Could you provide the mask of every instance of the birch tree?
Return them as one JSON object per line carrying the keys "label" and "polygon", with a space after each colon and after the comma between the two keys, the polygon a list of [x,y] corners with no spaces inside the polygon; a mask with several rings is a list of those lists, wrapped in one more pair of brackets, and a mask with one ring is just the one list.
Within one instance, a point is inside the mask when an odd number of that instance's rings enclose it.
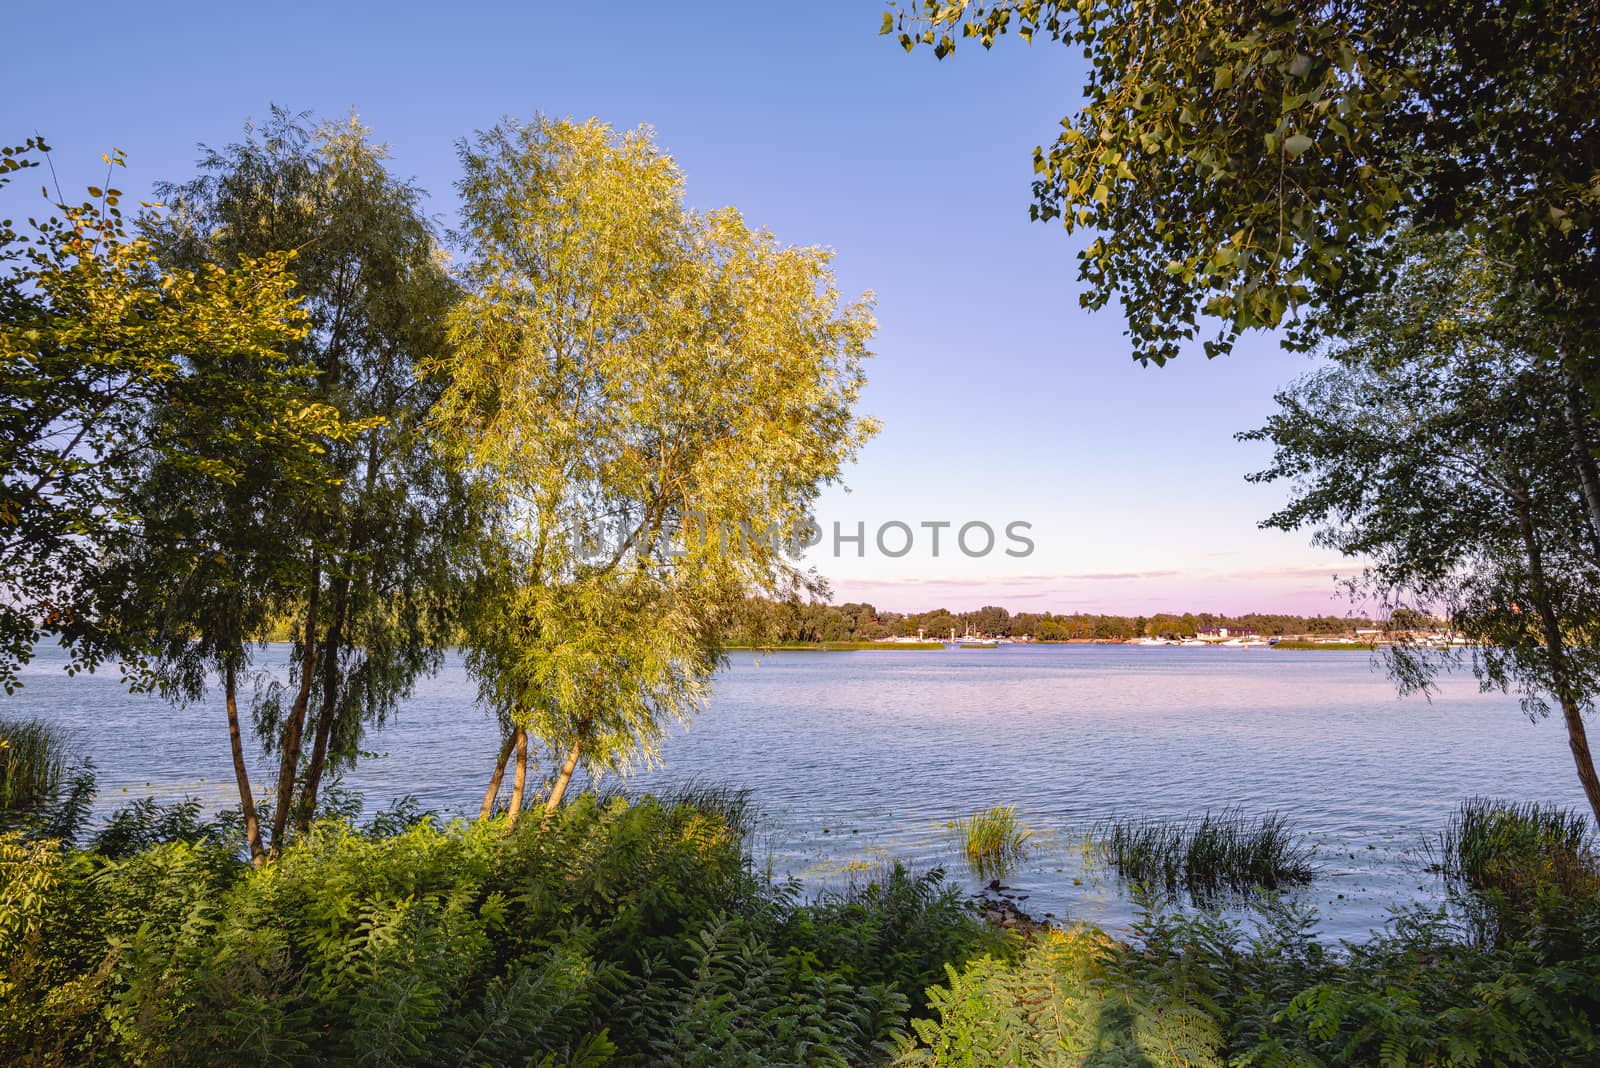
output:
{"label": "birch tree", "polygon": [[487,700],[500,711],[520,755],[531,738],[560,759],[545,805],[556,807],[576,770],[625,774],[654,760],[666,725],[689,718],[705,698],[732,614],[749,592],[787,590],[816,581],[799,570],[785,544],[823,485],[835,479],[876,427],[855,413],[873,323],[870,297],[842,302],[824,249],[784,247],[729,208],[700,214],[683,206],[683,177],[646,131],[540,118],[528,123],[507,120],[461,144],[466,295],[450,315],[451,355],[433,368],[447,382],[439,421],[463,459],[490,487],[506,559],[472,629],[469,662]]}
{"label": "birch tree", "polygon": [[1397,285],[1352,317],[1348,334],[1327,350],[1333,363],[1279,396],[1280,411],[1261,429],[1242,436],[1275,445],[1274,462],[1257,480],[1289,480],[1296,490],[1290,504],[1263,524],[1283,529],[1316,528],[1318,543],[1371,562],[1356,592],[1374,595],[1393,608],[1439,611],[1471,645],[1455,652],[1402,643],[1390,648],[1389,665],[1404,690],[1427,689],[1437,672],[1467,661],[1485,688],[1516,692],[1530,718],[1561,715],[1577,773],[1596,820],[1600,820],[1600,786],[1585,725],[1600,692],[1600,533],[1585,503],[1581,457],[1600,449],[1600,426],[1584,412],[1574,425],[1562,408],[1568,385],[1549,350],[1558,343],[1540,317],[1512,315],[1518,294],[1506,291],[1506,272],[1481,243],[1461,238],[1420,238],[1413,234],[1400,246],[1406,267]]}

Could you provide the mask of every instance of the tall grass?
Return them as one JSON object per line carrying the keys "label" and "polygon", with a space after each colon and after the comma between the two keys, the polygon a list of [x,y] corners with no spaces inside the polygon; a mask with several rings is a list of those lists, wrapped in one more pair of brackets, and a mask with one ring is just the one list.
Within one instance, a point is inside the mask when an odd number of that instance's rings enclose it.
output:
{"label": "tall grass", "polygon": [[1513,803],[1478,797],[1465,800],[1439,836],[1439,867],[1446,880],[1466,889],[1480,891],[1504,888],[1508,881],[1524,879],[1534,868],[1564,879],[1594,868],[1594,845],[1586,817],[1575,811],[1537,803]]}
{"label": "tall grass", "polygon": [[1091,847],[1128,882],[1142,884],[1175,894],[1185,890],[1197,902],[1207,902],[1228,893],[1248,894],[1259,888],[1270,890],[1308,882],[1315,876],[1314,851],[1282,815],[1274,812],[1253,821],[1231,808],[1215,815],[1208,811],[1197,819],[1167,821],[1143,819],[1106,821],[1090,833]]}
{"label": "tall grass", "polygon": [[1568,938],[1577,918],[1600,906],[1600,853],[1586,817],[1581,812],[1535,803],[1515,803],[1479,797],[1465,800],[1438,837],[1437,871],[1467,905],[1479,939],[1498,944],[1525,940],[1545,944]]}
{"label": "tall grass", "polygon": [[963,856],[970,870],[981,879],[999,879],[1008,876],[1026,856],[1031,835],[1021,823],[1014,806],[997,806],[957,822],[957,830],[961,840]]}
{"label": "tall grass", "polygon": [[47,721],[38,718],[16,720],[0,718],[0,831],[15,830],[42,837],[71,838],[85,818],[93,793],[93,778],[85,763],[72,761],[67,737],[60,727]]}

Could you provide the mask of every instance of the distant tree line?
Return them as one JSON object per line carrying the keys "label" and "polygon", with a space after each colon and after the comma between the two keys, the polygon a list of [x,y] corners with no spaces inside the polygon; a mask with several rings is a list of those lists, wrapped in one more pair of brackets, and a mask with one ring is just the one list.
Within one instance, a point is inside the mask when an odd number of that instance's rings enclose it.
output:
{"label": "distant tree line", "polygon": [[1340,634],[1377,625],[1371,619],[1329,615],[1307,616],[1273,613],[1218,614],[1210,612],[1158,613],[1149,616],[1081,613],[1015,612],[991,604],[971,611],[952,611],[944,608],[908,613],[880,610],[869,603],[848,602],[835,605],[823,601],[748,599],[734,627],[733,644],[759,646],[779,643],[865,641],[922,634],[931,639],[969,632],[994,637],[1028,638],[1041,641],[1094,640],[1126,640],[1141,637],[1191,637],[1204,630],[1219,627],[1252,631],[1267,636],[1294,634]]}

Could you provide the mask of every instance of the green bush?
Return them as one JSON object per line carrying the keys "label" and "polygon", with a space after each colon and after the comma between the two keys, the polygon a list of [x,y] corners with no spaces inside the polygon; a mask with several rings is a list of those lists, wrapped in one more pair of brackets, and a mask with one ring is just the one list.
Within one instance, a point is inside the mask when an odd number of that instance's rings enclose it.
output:
{"label": "green bush", "polygon": [[911,1010],[906,991],[920,992],[945,959],[964,960],[993,939],[934,875],[920,879],[898,871],[885,885],[802,905],[792,886],[772,887],[751,872],[744,798],[701,791],[685,798],[581,797],[547,820],[527,819],[509,836],[501,820],[443,825],[412,811],[357,829],[349,821],[325,820],[274,864],[255,872],[242,860],[228,821],[207,825],[191,806],[136,805],[117,816],[90,851],[6,836],[0,849],[0,1064],[848,1064],[881,1063],[891,1055]]}
{"label": "green bush", "polygon": [[901,1063],[924,1065],[1086,1065],[1155,1068],[1236,1065],[1571,1065],[1600,1063],[1600,923],[1591,923],[1589,940],[1569,960],[1549,962],[1525,945],[1499,948],[1475,946],[1449,920],[1426,912],[1399,916],[1379,938],[1331,952],[1310,936],[1311,913],[1271,905],[1253,936],[1215,915],[1170,912],[1152,904],[1126,944],[1088,926],[1047,933],[1010,964],[988,956],[948,970],[946,984],[930,992],[934,1018],[913,1020],[915,1040],[902,1048]]}

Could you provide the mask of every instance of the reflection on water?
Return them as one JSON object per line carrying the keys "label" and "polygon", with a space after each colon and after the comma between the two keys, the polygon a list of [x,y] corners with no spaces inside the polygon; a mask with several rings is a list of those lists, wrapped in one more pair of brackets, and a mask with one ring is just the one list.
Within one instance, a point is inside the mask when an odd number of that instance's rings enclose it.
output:
{"label": "reflection on water", "polygon": [[[996,804],[1014,804],[1034,835],[1035,851],[1012,879],[1033,911],[1120,925],[1129,913],[1113,879],[1085,862],[1081,836],[1108,816],[1180,817],[1234,805],[1254,814],[1281,809],[1316,842],[1322,874],[1306,895],[1322,912],[1329,935],[1354,938],[1381,922],[1392,905],[1439,895],[1418,850],[1464,796],[1483,795],[1583,805],[1559,722],[1529,724],[1511,697],[1479,694],[1470,678],[1453,679],[1434,700],[1400,699],[1365,654],[1345,652],[1058,646],[979,651],[735,654],[704,714],[686,731],[673,730],[664,751],[665,766],[633,780],[639,790],[698,780],[749,788],[764,817],[759,858],[818,885],[894,857],[961,874],[950,820]],[[0,702],[0,715],[44,715],[71,727],[97,766],[101,812],[140,795],[193,795],[212,805],[233,804],[232,774],[220,697],[183,709],[123,692],[113,673],[67,678],[59,652],[45,650],[25,674],[26,688]],[[454,659],[439,677],[427,680],[367,747],[380,753],[345,778],[375,809],[408,792],[447,816],[476,811],[497,745],[492,719],[473,704],[474,689]],[[252,772],[263,779],[272,765],[257,753]]]}

